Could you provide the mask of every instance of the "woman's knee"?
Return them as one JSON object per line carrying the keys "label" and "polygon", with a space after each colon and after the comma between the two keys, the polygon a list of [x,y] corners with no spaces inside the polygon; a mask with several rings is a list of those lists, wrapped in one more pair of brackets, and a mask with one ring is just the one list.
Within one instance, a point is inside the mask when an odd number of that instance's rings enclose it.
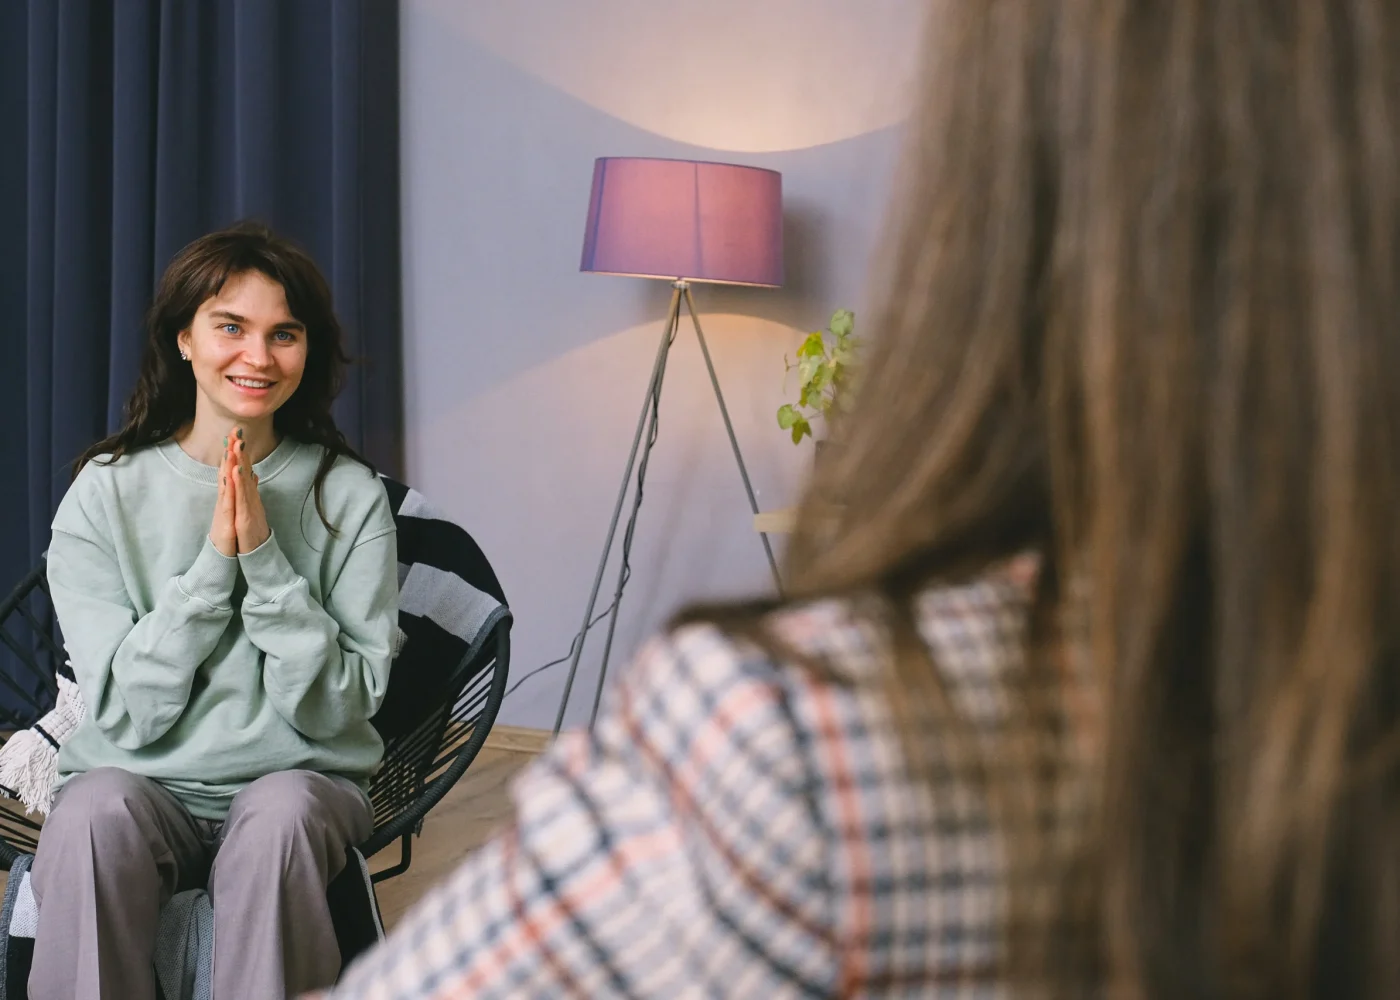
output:
{"label": "woman's knee", "polygon": [[136,811],[149,801],[153,783],[148,779],[117,767],[105,767],[74,775],[61,790],[54,807],[44,826],[45,832],[51,832],[55,827],[74,826],[105,829],[112,825],[135,820]]}
{"label": "woman's knee", "polygon": [[320,786],[331,779],[317,773],[303,770],[289,770],[266,775],[252,782],[237,794],[231,806],[226,825],[226,834],[256,830],[259,835],[267,837],[302,831],[315,824],[324,812],[324,789]]}
{"label": "woman's knee", "polygon": [[259,778],[239,792],[232,803],[222,837],[221,854],[232,845],[257,850],[296,843],[316,845],[318,852],[332,845],[347,845],[369,835],[372,821],[358,792],[344,780],[305,770],[290,770],[275,773]]}
{"label": "woman's knee", "polygon": [[131,885],[126,880],[159,876],[162,851],[152,843],[151,801],[157,790],[149,780],[117,768],[102,768],[76,775],[67,781],[43,826],[32,870],[32,887],[39,899],[52,887],[93,880],[95,866],[100,866],[106,883]]}

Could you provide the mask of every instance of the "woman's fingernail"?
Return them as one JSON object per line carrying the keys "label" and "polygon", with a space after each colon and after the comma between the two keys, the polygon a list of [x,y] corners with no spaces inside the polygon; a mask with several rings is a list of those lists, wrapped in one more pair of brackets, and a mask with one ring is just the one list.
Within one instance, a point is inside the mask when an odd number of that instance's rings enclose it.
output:
{"label": "woman's fingernail", "polygon": [[226,435],[223,439],[223,444],[227,449],[228,443],[228,439]]}
{"label": "woman's fingernail", "polygon": [[243,430],[239,427],[235,432],[236,436],[241,440],[243,436]]}

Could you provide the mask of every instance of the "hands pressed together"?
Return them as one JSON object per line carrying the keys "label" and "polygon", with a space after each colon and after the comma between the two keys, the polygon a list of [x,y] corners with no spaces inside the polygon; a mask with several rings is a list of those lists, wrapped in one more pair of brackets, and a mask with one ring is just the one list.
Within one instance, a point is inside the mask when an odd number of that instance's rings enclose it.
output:
{"label": "hands pressed together", "polygon": [[220,553],[228,557],[255,550],[269,537],[270,531],[258,490],[258,479],[248,460],[241,428],[234,428],[225,440],[225,452],[219,468],[219,491],[209,538]]}

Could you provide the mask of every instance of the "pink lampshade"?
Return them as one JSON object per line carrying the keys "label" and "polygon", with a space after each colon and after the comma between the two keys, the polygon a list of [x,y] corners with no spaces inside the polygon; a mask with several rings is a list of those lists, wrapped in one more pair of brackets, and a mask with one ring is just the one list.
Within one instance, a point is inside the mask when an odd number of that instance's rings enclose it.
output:
{"label": "pink lampshade", "polygon": [[783,282],[781,173],[770,170],[738,165],[673,159],[612,157],[596,159],[581,265],[582,271],[656,278],[779,287]]}

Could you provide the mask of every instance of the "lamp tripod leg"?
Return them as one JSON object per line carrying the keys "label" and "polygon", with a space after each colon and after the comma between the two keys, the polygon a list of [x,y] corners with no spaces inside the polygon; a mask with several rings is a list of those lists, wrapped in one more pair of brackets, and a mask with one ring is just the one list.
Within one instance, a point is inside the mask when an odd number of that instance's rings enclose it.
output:
{"label": "lamp tripod leg", "polygon": [[[679,325],[681,287],[677,284],[673,288],[667,324],[660,341],[642,410],[640,414],[599,563],[597,568],[570,665],[553,729],[555,737],[560,732],[583,650],[623,506],[627,495],[641,441],[650,423],[655,420],[653,404],[659,397],[669,351]],[[609,627],[609,647],[618,610],[616,600],[610,612],[612,620]],[[607,667],[606,652],[600,669],[599,692]]]}
{"label": "lamp tripod leg", "polygon": [[[756,516],[760,513],[756,498],[742,455],[698,316],[688,284],[683,290],[686,306],[692,320],[732,449],[752,511]],[[770,568],[777,592],[781,596],[783,592],[782,581],[767,533],[761,531],[760,536]]]}
{"label": "lamp tripod leg", "polygon": [[[588,727],[591,732],[595,725],[605,684],[611,649],[613,644],[623,591],[627,581],[628,568],[624,559],[619,565],[615,592],[609,615],[609,619]],[[649,443],[653,440],[659,416],[659,404],[660,384],[658,379],[657,393],[652,398],[645,436]],[[636,489],[640,491],[648,458],[644,451],[641,466],[638,471]],[[634,500],[634,514],[641,501],[639,491]],[[625,552],[631,539],[625,534],[623,543]],[[632,531],[632,524],[629,520],[627,531]]]}

